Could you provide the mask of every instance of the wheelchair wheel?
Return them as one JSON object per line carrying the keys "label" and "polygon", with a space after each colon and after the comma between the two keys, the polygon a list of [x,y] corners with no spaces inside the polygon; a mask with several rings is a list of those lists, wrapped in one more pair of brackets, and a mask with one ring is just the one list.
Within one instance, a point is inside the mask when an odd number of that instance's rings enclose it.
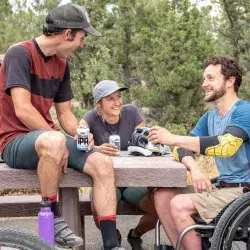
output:
{"label": "wheelchair wheel", "polygon": [[226,250],[247,249],[248,233],[248,224],[242,232],[240,232],[240,228],[245,221],[249,219],[250,209],[250,192],[249,192],[236,199],[226,210],[221,217],[215,229],[211,242],[211,250]]}
{"label": "wheelchair wheel", "polygon": [[41,239],[33,235],[23,232],[14,230],[4,229],[0,229],[0,248],[2,247],[7,250],[9,249],[14,250],[14,249],[31,250],[53,250],[56,248],[54,248],[47,243]]}
{"label": "wheelchair wheel", "polygon": [[224,244],[224,248],[227,249],[232,249],[232,248],[236,243],[237,242],[242,242],[236,245],[240,247],[245,249],[250,250],[250,240],[248,232],[248,229],[250,225],[249,223],[250,221],[250,207],[247,207],[237,216],[228,231],[228,233],[225,239]]}

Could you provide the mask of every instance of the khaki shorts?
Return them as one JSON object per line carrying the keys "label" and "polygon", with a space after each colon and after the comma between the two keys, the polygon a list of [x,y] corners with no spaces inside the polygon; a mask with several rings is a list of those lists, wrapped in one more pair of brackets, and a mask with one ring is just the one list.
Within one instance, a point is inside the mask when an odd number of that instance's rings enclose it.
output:
{"label": "khaki shorts", "polygon": [[211,192],[207,192],[197,193],[194,192],[193,186],[189,186],[185,188],[175,188],[174,191],[176,195],[181,194],[187,194],[191,199],[198,212],[199,216],[207,223],[210,223],[219,213],[224,207],[234,200],[242,195],[243,195],[243,187],[229,188],[225,188],[217,189]]}

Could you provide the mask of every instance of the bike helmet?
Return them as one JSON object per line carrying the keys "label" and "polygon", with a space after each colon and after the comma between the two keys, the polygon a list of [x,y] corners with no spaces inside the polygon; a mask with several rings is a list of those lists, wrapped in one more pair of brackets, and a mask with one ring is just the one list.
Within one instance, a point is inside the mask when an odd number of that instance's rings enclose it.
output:
{"label": "bike helmet", "polygon": [[140,156],[138,155],[149,156],[153,154],[156,155],[162,155],[166,153],[170,152],[170,150],[168,146],[163,145],[159,144],[155,145],[148,141],[149,128],[147,127],[143,127],[139,128],[136,128],[129,143],[128,152],[133,155]]}
{"label": "bike helmet", "polygon": [[148,143],[148,139],[147,137],[149,133],[149,128],[145,127],[140,127],[142,128],[136,128],[129,143],[128,152],[133,155],[139,156],[140,155],[148,156],[152,155],[152,151],[149,151],[147,148]]}

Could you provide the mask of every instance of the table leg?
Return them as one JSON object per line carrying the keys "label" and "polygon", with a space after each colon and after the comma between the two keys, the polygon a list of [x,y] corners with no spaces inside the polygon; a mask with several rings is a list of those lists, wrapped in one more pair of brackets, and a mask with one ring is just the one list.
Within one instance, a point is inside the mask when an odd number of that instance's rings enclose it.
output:
{"label": "table leg", "polygon": [[[63,217],[71,230],[77,235],[81,237],[83,236],[82,233],[84,229],[81,228],[80,208],[79,203],[79,193],[78,188],[60,188],[59,190],[59,194],[60,210],[62,214]],[[85,243],[84,241],[84,245],[76,248],[73,249],[75,250],[85,250]]]}

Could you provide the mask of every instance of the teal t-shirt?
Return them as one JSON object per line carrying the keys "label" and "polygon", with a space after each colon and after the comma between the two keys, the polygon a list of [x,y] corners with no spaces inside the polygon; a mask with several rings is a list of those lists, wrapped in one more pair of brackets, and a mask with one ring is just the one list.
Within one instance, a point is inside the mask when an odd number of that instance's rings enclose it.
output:
{"label": "teal t-shirt", "polygon": [[236,154],[231,157],[225,158],[215,157],[216,164],[220,173],[219,181],[223,180],[229,183],[250,182],[250,117],[250,103],[242,100],[238,100],[227,114],[223,116],[220,116],[217,109],[213,109],[202,116],[195,127],[190,133],[196,136],[214,136],[223,134],[227,126],[233,126],[238,127],[245,131],[248,136],[248,141],[242,144]]}

